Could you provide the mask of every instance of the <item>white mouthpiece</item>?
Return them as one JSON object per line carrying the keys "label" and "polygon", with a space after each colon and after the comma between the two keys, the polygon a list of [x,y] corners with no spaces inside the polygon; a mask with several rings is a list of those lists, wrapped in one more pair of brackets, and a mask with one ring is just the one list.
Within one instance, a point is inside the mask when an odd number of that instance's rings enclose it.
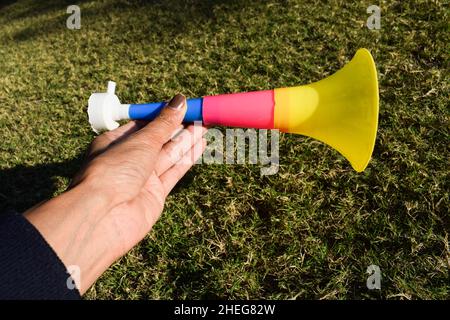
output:
{"label": "white mouthpiece", "polygon": [[128,113],[129,105],[122,105],[115,93],[116,82],[110,81],[109,80],[106,93],[93,93],[88,100],[88,111],[89,121],[94,131],[98,133],[102,130],[113,130],[119,126],[118,120],[129,119]]}

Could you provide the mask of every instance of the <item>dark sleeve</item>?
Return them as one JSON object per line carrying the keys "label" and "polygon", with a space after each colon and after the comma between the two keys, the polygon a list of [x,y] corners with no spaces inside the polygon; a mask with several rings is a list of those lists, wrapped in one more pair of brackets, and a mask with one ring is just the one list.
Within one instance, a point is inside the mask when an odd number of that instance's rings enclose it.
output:
{"label": "dark sleeve", "polygon": [[77,289],[69,289],[67,283],[72,281],[64,265],[54,251],[34,226],[20,214],[14,213],[0,214],[0,299],[80,299],[80,295]]}

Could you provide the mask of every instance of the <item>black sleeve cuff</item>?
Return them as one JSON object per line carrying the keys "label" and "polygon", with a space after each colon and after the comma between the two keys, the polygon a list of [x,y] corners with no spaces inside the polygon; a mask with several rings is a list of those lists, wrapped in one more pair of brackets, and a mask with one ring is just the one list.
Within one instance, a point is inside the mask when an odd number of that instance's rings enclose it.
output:
{"label": "black sleeve cuff", "polygon": [[77,289],[69,289],[67,284],[72,282],[65,266],[50,246],[35,227],[26,219],[20,214],[14,213],[0,214],[0,299],[81,299],[80,295]]}

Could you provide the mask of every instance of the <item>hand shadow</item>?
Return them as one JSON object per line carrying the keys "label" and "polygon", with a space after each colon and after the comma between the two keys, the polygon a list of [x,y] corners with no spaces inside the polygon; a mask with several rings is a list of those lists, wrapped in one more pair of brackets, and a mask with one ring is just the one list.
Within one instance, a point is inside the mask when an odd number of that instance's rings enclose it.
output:
{"label": "hand shadow", "polygon": [[[57,191],[62,189],[68,186],[63,186],[63,178],[69,181],[82,166],[85,160],[84,152],[77,157],[63,162],[58,162],[31,166],[19,165],[13,168],[5,169],[0,169],[0,214],[9,211],[23,212],[41,201],[49,199],[54,196]],[[175,194],[192,182],[194,175],[192,172],[188,172],[177,184],[170,194]]]}
{"label": "hand shadow", "polygon": [[65,178],[70,180],[83,164],[84,158],[84,153],[75,158],[67,161],[37,165],[33,166],[19,165],[12,168],[0,170],[0,214],[6,211],[13,210],[17,212],[22,212],[36,204],[44,200],[51,198],[62,187],[63,181],[59,178]]}

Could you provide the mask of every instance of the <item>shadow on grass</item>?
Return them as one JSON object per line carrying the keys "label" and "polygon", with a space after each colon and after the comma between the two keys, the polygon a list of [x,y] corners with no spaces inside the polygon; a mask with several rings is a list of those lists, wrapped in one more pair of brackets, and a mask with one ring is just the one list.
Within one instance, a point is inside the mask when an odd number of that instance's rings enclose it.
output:
{"label": "shadow on grass", "polygon": [[13,210],[21,212],[44,200],[51,198],[58,189],[57,182],[58,177],[68,178],[73,176],[80,167],[84,158],[80,156],[76,158],[65,162],[42,164],[34,166],[30,166],[20,165],[13,168],[0,170],[0,181],[2,182],[0,186],[0,212],[7,210]]}
{"label": "shadow on grass", "polygon": [[4,1],[0,2],[0,9],[2,9],[17,2],[17,0],[2,0]]}
{"label": "shadow on grass", "polygon": [[[179,35],[189,30],[206,21],[215,20],[214,7],[218,5],[226,4],[227,8],[234,10],[242,10],[244,6],[252,5],[244,0],[234,0],[230,1],[220,0],[193,0],[185,2],[175,1],[165,1],[159,0],[124,2],[118,0],[114,0],[92,7],[83,7],[83,3],[87,0],[77,1],[81,8],[81,29],[87,28],[91,25],[90,21],[95,21],[102,19],[110,23],[109,13],[119,10],[135,10],[148,16],[148,20],[140,21],[144,34],[164,32],[168,34]],[[66,12],[67,6],[74,3],[70,0],[59,1],[51,0],[30,2],[27,6],[23,5],[24,9],[18,8],[15,12],[14,8],[11,8],[12,13],[7,13],[8,21],[33,17],[38,19],[29,21],[26,27],[14,33],[12,37],[14,41],[25,41],[59,32],[67,31],[66,26],[66,20],[69,16]],[[44,20],[38,16],[55,12],[59,13],[56,17],[48,18]],[[123,27],[130,28],[128,24],[123,24],[122,28],[118,33],[123,34],[127,32]],[[18,1],[9,1],[10,4]]]}
{"label": "shadow on grass", "polygon": [[9,0],[3,1],[0,5],[0,9],[7,7],[11,5],[19,3],[23,7],[22,11],[19,6],[18,10],[13,12],[10,16],[11,19],[20,19],[47,13],[53,11],[60,10],[65,12],[66,8],[70,5],[74,4],[79,5],[88,1],[86,0],[80,0],[76,1],[70,0],[58,0],[36,1],[30,0],[28,1]]}
{"label": "shadow on grass", "polygon": [[[84,162],[84,154],[80,154],[79,156],[73,159],[63,162],[50,163],[33,166],[19,165],[13,168],[0,170],[0,214],[9,210],[13,210],[18,212],[22,212],[42,201],[53,197],[57,191],[61,189],[63,182],[58,180],[62,178],[70,180],[82,166]],[[188,172],[179,182],[171,192],[175,194],[190,184],[194,177],[194,173]]]}

